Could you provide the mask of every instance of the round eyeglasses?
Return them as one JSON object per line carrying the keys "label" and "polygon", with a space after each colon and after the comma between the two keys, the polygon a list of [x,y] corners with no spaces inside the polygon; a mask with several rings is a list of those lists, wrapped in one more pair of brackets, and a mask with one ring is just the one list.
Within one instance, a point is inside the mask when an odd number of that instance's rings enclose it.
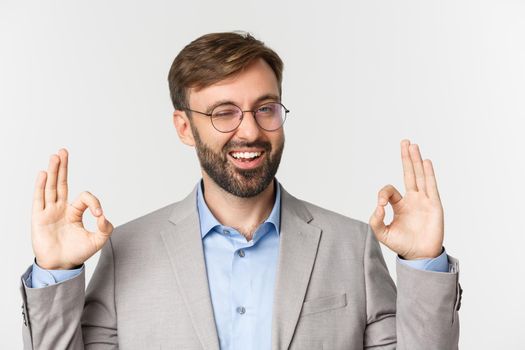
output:
{"label": "round eyeglasses", "polygon": [[241,110],[241,108],[234,104],[222,104],[217,106],[209,113],[202,112],[186,108],[181,108],[184,110],[204,115],[210,117],[213,127],[218,131],[224,133],[232,132],[238,128],[242,121],[245,112],[252,112],[257,125],[264,130],[269,131],[274,131],[278,129],[283,125],[287,115],[290,111],[285,106],[278,102],[271,102],[258,106],[256,110]]}

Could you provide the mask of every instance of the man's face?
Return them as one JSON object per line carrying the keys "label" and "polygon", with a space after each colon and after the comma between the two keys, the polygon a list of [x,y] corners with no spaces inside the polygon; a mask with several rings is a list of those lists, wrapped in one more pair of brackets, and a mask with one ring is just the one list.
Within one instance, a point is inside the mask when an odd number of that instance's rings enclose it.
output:
{"label": "man's face", "polygon": [[[193,112],[190,121],[197,154],[203,171],[218,185],[227,192],[239,197],[252,197],[262,192],[272,181],[278,169],[284,146],[284,133],[283,128],[273,131],[265,131],[258,126],[252,112],[245,112],[243,120],[237,129],[228,133],[221,133],[214,128],[209,117]],[[278,101],[279,95],[278,82],[272,70],[264,60],[260,59],[249,65],[246,69],[234,76],[198,91],[190,89],[189,98],[189,108],[203,112],[208,112],[210,107],[221,101],[228,101],[238,106],[243,110],[255,110],[261,105],[268,102]],[[249,160],[237,159],[233,156],[239,152],[250,152],[261,153],[258,157]]]}

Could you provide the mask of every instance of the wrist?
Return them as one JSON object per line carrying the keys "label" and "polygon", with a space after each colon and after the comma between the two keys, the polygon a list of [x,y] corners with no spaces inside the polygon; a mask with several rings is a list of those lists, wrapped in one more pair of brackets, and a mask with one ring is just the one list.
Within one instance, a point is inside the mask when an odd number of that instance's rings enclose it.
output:
{"label": "wrist", "polygon": [[42,263],[35,257],[34,261],[36,265],[42,269],[47,270],[73,270],[81,268],[83,264],[78,265],[66,264],[62,264]]}
{"label": "wrist", "polygon": [[409,260],[430,259],[434,259],[440,256],[444,251],[444,246],[441,246],[441,248],[435,252],[418,253],[412,254],[408,254],[404,256],[399,254],[398,256],[402,259],[405,260]]}

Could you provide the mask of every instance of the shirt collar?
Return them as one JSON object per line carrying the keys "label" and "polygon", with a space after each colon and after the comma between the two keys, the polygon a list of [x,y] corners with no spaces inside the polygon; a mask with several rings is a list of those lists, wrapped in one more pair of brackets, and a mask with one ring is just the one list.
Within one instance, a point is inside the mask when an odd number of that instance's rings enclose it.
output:
{"label": "shirt collar", "polygon": [[[197,197],[197,207],[199,216],[201,235],[202,239],[212,230],[216,227],[222,226],[220,222],[216,219],[209,209],[204,199],[202,190],[203,184],[203,180],[201,179],[198,184]],[[280,205],[281,203],[280,198],[281,196],[280,185],[276,178],[275,179],[274,186],[276,186],[276,193],[275,198],[274,205],[270,214],[263,224],[268,223],[273,224],[277,233],[279,234],[280,222]]]}

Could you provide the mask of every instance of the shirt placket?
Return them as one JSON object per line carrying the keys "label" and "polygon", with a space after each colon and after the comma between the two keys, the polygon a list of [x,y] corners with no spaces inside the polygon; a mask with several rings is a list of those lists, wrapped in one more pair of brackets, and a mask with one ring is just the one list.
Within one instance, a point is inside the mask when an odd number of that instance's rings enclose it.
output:
{"label": "shirt placket", "polygon": [[254,307],[252,301],[251,270],[250,249],[252,243],[246,242],[245,238],[236,231],[232,231],[233,248],[232,255],[232,282],[231,286],[232,298],[231,308],[232,316],[232,350],[251,349],[253,338],[252,333],[254,324]]}

